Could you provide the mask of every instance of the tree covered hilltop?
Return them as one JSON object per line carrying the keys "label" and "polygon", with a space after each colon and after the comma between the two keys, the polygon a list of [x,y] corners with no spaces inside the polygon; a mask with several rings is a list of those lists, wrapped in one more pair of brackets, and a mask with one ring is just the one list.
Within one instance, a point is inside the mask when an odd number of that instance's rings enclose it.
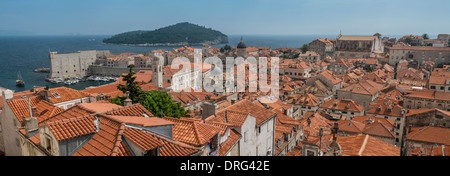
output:
{"label": "tree covered hilltop", "polygon": [[197,45],[205,43],[208,44],[213,44],[228,43],[228,37],[224,34],[219,31],[186,22],[184,22],[151,31],[144,31],[140,30],[127,32],[115,35],[109,38],[104,39],[102,43],[115,44],[131,45],[154,46],[167,46],[190,45]]}

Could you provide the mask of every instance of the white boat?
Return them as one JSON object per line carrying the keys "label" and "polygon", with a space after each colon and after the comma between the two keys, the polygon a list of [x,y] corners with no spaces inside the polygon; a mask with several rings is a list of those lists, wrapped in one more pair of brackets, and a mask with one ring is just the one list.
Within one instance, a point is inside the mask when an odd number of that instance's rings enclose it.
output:
{"label": "white boat", "polygon": [[60,83],[64,82],[64,80],[60,78],[55,78],[51,80],[50,81],[50,82],[55,83]]}

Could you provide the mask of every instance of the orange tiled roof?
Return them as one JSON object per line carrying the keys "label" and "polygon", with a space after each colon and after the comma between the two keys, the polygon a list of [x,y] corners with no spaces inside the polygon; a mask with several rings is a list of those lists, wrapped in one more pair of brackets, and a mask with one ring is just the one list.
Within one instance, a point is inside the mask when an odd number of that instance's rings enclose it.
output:
{"label": "orange tiled roof", "polygon": [[346,131],[356,133],[362,133],[364,129],[365,126],[366,125],[358,121],[348,120],[340,120],[338,121],[339,127],[339,131]]}
{"label": "orange tiled roof", "polygon": [[89,141],[74,154],[74,156],[130,156],[131,154],[129,150],[124,143],[122,139],[123,132],[125,128],[125,124],[110,119],[103,116],[99,116],[99,127],[101,130],[94,135]]}
{"label": "orange tiled roof", "polygon": [[298,105],[309,106],[318,106],[319,104],[320,103],[318,98],[312,94],[308,93],[300,95],[297,95],[294,97],[287,100],[286,103],[294,104]]}
{"label": "orange tiled roof", "polygon": [[450,129],[448,128],[430,126],[426,126],[424,127],[413,127],[411,132],[409,133],[408,134],[408,140],[419,141],[423,142],[441,144],[450,145]]}
{"label": "orange tiled roof", "polygon": [[124,107],[122,106],[110,103],[97,102],[93,102],[91,103],[86,103],[78,104],[79,107],[89,112],[105,112],[120,109]]}
{"label": "orange tiled roof", "polygon": [[105,113],[109,115],[128,116],[136,116],[143,117],[147,116],[151,117],[155,116],[141,105],[142,104],[137,103],[129,106],[122,107],[121,109],[117,109],[113,111]]}
{"label": "orange tiled roof", "polygon": [[220,122],[225,122],[225,111],[227,111],[228,121],[228,122],[237,126],[241,126],[248,116],[248,114],[250,114],[256,118],[256,126],[258,126],[263,122],[264,122],[275,115],[275,113],[267,109],[262,106],[257,105],[257,104],[247,100],[241,100],[230,106],[218,112],[217,115],[213,115],[204,120],[208,121],[208,120]]}
{"label": "orange tiled roof", "polygon": [[48,118],[44,120],[39,122],[39,126],[42,126],[49,123],[62,120],[74,118],[86,116],[93,113],[87,111],[79,106],[74,106],[70,108],[63,111]]}
{"label": "orange tiled roof", "polygon": [[391,116],[400,117],[402,116],[401,112],[403,108],[403,107],[397,104],[393,104],[390,100],[380,99],[378,101],[370,104],[373,107],[365,112],[368,114],[374,114]]}
{"label": "orange tiled roof", "polygon": [[170,121],[160,118],[156,117],[147,117],[129,116],[108,116],[111,118],[117,121],[119,121],[123,122],[127,124],[136,125],[147,127],[152,126],[171,125],[172,125],[176,124]]}
{"label": "orange tiled roof", "polygon": [[219,152],[219,156],[224,156],[231,148],[234,145],[238,142],[241,137],[241,136],[236,130],[232,129],[230,129],[230,134],[227,139],[227,140],[220,144],[219,147],[220,148]]}
{"label": "orange tiled roof", "polygon": [[[38,122],[40,122],[50,117],[63,111],[63,109],[55,106],[52,104],[44,100],[42,100],[40,96],[35,96],[30,98],[30,106],[32,107],[36,107],[37,113],[37,117]],[[18,98],[20,99],[13,99],[8,101],[7,103],[12,110],[14,114],[19,122],[22,122],[24,117],[25,118],[30,117],[30,114],[27,100],[23,98]]]}
{"label": "orange tiled roof", "polygon": [[340,144],[343,156],[400,156],[400,148],[370,136],[361,134],[355,134],[357,135],[343,136],[337,138],[337,142]]}
{"label": "orange tiled roof", "polygon": [[153,149],[157,147],[161,147],[160,150],[160,156],[187,156],[191,155],[200,151],[199,148],[193,147],[183,143],[176,141],[171,140],[155,134],[148,131],[144,131],[132,128],[126,127],[125,128],[123,136],[127,138],[132,142],[145,151]]}
{"label": "orange tiled roof", "polygon": [[[84,92],[69,88],[65,87],[56,87],[58,88],[53,88],[49,89],[51,97],[49,100],[52,104],[56,104],[59,103],[76,99],[84,98],[89,96],[89,94]],[[61,96],[57,97],[55,96],[55,93],[59,94]]]}
{"label": "orange tiled roof", "polygon": [[208,124],[199,122],[198,121],[179,119],[168,117],[164,117],[163,119],[173,122],[175,125],[172,129],[173,139],[182,142],[195,146],[200,146],[204,144],[221,131],[221,129],[213,125]]}
{"label": "orange tiled roof", "polygon": [[332,99],[327,101],[319,107],[323,108],[332,109],[345,111],[360,112],[364,109],[364,107],[358,103],[352,100],[346,100]]}
{"label": "orange tiled roof", "polygon": [[120,96],[124,96],[125,94],[117,88],[117,85],[119,85],[119,83],[110,83],[112,84],[108,84],[96,87],[83,90],[80,91],[91,94],[93,94],[97,93],[98,94],[108,95],[112,97]]}
{"label": "orange tiled roof", "polygon": [[95,133],[97,129],[96,124],[95,126],[94,120],[96,120],[96,117],[92,115],[88,116],[76,118],[62,120],[53,122],[46,125],[58,141],[69,139]]}
{"label": "orange tiled roof", "polygon": [[422,147],[413,147],[409,149],[410,155],[415,156],[450,156],[450,145],[444,145],[440,146]]}
{"label": "orange tiled roof", "polygon": [[363,94],[372,95],[379,91],[383,88],[383,86],[372,81],[368,80],[361,80],[357,83],[355,83],[344,88],[340,89],[340,91],[345,91],[354,93]]}
{"label": "orange tiled roof", "polygon": [[412,89],[414,90],[407,90],[405,91],[407,94],[403,96],[406,97],[421,98],[428,99],[447,100],[447,101],[450,100],[450,93],[446,92],[440,92],[435,90],[429,89],[418,90]]}
{"label": "orange tiled roof", "polygon": [[[241,127],[247,118],[249,114],[248,113],[231,110],[226,110],[226,107],[224,110],[220,111],[215,115],[213,115],[205,119],[205,122],[223,123],[232,124],[230,125]],[[225,121],[225,109],[227,113],[227,118]]]}

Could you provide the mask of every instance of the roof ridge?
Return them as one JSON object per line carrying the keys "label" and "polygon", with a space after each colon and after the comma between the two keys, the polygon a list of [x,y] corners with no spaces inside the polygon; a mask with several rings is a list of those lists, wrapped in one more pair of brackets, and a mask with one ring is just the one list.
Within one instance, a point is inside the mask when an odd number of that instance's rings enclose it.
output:
{"label": "roof ridge", "polygon": [[362,156],[362,154],[366,147],[369,136],[369,135],[366,134],[364,140],[360,149],[358,153],[358,156]]}
{"label": "roof ridge", "polygon": [[193,123],[193,126],[197,142],[200,143],[202,143],[200,137],[200,133],[199,133],[197,125],[199,124],[195,123],[195,120]]}
{"label": "roof ridge", "polygon": [[[42,123],[48,121],[50,119],[54,118],[56,116],[69,111],[70,110],[76,107],[80,107],[78,106],[79,105],[78,103],[78,105],[74,106],[71,107],[60,112],[49,117],[45,119],[38,123]],[[82,110],[84,110],[83,108]],[[89,115],[91,115],[90,113]]]}
{"label": "roof ridge", "polygon": [[88,114],[88,115],[76,117],[74,118],[67,118],[51,122],[50,122],[44,125],[47,125],[45,126],[52,125],[58,123],[64,123],[77,120],[84,118],[91,117],[89,116],[94,116],[94,114]]}
{"label": "roof ridge", "polygon": [[122,122],[116,137],[116,140],[114,146],[112,150],[111,156],[117,156],[119,152],[119,149],[121,145],[123,132],[125,128],[125,124],[126,123]]}

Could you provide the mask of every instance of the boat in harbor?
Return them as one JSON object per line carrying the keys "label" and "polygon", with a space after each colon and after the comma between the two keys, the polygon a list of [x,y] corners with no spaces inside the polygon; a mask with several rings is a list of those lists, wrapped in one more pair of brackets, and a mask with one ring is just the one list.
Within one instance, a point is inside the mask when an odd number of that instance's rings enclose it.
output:
{"label": "boat in harbor", "polygon": [[25,83],[22,78],[20,72],[18,72],[18,77],[16,81],[16,86],[22,87],[25,86]]}
{"label": "boat in harbor", "polygon": [[50,72],[50,68],[44,68],[42,65],[42,63],[41,63],[41,67],[33,70],[33,72],[38,72],[49,73]]}

